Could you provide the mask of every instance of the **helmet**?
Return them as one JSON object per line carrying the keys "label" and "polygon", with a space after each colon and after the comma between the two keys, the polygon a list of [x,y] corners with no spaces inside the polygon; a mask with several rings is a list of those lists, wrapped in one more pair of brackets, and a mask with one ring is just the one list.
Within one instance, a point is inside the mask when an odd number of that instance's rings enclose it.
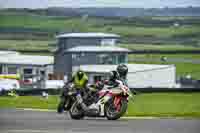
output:
{"label": "helmet", "polygon": [[117,71],[111,71],[109,74],[110,81],[111,80],[115,79],[113,80],[118,79],[119,79],[119,75]]}
{"label": "helmet", "polygon": [[128,72],[128,68],[125,64],[121,64],[117,66],[117,72],[118,72],[120,77],[126,77],[126,76]]}
{"label": "helmet", "polygon": [[83,77],[84,75],[84,72],[81,70],[78,70],[77,73],[77,75],[80,81]]}

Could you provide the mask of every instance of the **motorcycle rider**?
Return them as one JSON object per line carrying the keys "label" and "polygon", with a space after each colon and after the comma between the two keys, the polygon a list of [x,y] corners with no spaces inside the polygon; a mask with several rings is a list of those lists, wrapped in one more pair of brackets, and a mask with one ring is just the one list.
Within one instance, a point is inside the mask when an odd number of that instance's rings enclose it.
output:
{"label": "motorcycle rider", "polygon": [[[123,83],[127,86],[128,86],[127,79],[128,69],[127,65],[123,64],[119,64],[116,69],[116,70],[110,72],[109,75],[109,80],[106,81],[105,84],[112,85],[114,87],[115,87],[119,84],[115,81],[117,80],[119,80],[123,81]],[[136,94],[136,92],[133,88],[132,91],[133,89],[133,94],[137,95]]]}
{"label": "motorcycle rider", "polygon": [[104,81],[105,84],[111,86],[107,88],[110,88],[117,87],[118,83],[115,81],[120,79],[119,75],[117,71],[112,71],[110,72],[109,73],[109,79]]}
{"label": "motorcycle rider", "polygon": [[[124,82],[127,87],[128,85],[127,80],[128,68],[125,64],[121,64],[117,66],[117,71],[119,74],[120,80],[122,80]],[[133,94],[136,95],[137,93],[137,91],[136,90],[132,88]]]}
{"label": "motorcycle rider", "polygon": [[116,70],[119,75],[119,79],[121,80],[128,86],[127,80],[128,68],[125,64],[119,64],[116,69]]}
{"label": "motorcycle rider", "polygon": [[128,86],[126,79],[127,78],[128,68],[125,64],[119,64],[116,69],[116,70],[110,72],[109,75],[109,80],[107,80],[106,79],[105,84],[110,85],[117,86],[117,84],[116,80],[121,80],[122,81]]}
{"label": "motorcycle rider", "polygon": [[[73,88],[77,90],[78,92],[82,92],[82,89],[87,89],[88,78],[86,74],[86,73],[79,69],[72,77],[71,80],[68,81],[65,85],[65,86],[64,88],[63,86],[63,91],[61,97],[61,101],[63,97],[63,100],[65,96],[64,93],[67,93],[69,88],[69,87],[66,87],[67,86],[68,86],[69,83],[73,83],[74,84]],[[56,111],[59,113],[62,113],[64,109],[65,108],[60,108]]]}

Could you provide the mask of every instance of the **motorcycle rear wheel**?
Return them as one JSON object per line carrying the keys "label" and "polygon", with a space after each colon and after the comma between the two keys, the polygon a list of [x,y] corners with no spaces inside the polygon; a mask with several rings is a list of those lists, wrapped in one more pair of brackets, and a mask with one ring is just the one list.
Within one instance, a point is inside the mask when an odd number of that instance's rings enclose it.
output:
{"label": "motorcycle rear wheel", "polygon": [[74,102],[70,110],[69,109],[69,114],[72,119],[79,120],[84,118],[84,113],[77,100],[76,102]]}
{"label": "motorcycle rear wheel", "polygon": [[57,111],[58,113],[62,113],[63,111],[67,111],[71,108],[73,100],[71,99],[73,98],[67,97],[63,98],[62,97],[57,107]]}
{"label": "motorcycle rear wheel", "polygon": [[57,107],[57,111],[58,113],[62,113],[65,109],[64,105],[65,107],[65,101],[61,99]]}

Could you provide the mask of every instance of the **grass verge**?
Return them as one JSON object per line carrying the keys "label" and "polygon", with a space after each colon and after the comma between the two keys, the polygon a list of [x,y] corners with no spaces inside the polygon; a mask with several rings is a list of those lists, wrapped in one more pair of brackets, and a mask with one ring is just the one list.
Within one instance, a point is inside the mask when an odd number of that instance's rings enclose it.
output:
{"label": "grass verge", "polygon": [[45,50],[49,50],[52,48],[48,45],[55,43],[54,41],[43,41],[27,40],[0,40],[0,49],[5,49],[20,50],[29,50],[38,51]]}
{"label": "grass verge", "polygon": [[26,108],[43,109],[56,109],[57,104],[59,101],[59,97],[57,96],[49,96],[49,98],[47,99],[45,99],[40,96],[27,96],[11,97],[3,96],[1,97],[0,98],[0,108]]}
{"label": "grass verge", "polygon": [[[200,93],[145,93],[139,95],[135,97],[135,101],[134,102],[130,101],[129,104],[128,110],[126,114],[126,116],[145,116],[166,117],[176,117],[180,116],[189,117],[200,117],[200,105],[199,101]],[[36,96],[21,96],[17,98],[5,97],[0,97],[0,108],[24,108],[45,109],[56,109],[57,104],[59,100],[59,96],[49,96],[49,99],[43,99],[42,97]]]}
{"label": "grass verge", "polygon": [[129,116],[147,116],[166,117],[177,117],[181,116],[188,117],[200,117],[200,103],[198,102],[199,100],[200,93],[146,93],[148,94],[143,94],[136,97],[135,102],[129,102],[129,106],[128,111],[126,115]]}

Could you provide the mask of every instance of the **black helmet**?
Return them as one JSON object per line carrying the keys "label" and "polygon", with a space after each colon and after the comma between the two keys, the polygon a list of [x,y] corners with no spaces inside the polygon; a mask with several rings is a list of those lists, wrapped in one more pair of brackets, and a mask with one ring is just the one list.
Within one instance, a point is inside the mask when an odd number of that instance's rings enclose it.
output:
{"label": "black helmet", "polygon": [[109,73],[109,77],[111,81],[112,80],[119,79],[119,75],[117,71],[112,71]]}
{"label": "black helmet", "polygon": [[117,72],[118,72],[120,77],[126,77],[126,76],[128,72],[128,68],[125,64],[121,64],[117,66]]}
{"label": "black helmet", "polygon": [[82,70],[78,70],[77,73],[77,75],[80,81],[83,77],[84,73]]}

